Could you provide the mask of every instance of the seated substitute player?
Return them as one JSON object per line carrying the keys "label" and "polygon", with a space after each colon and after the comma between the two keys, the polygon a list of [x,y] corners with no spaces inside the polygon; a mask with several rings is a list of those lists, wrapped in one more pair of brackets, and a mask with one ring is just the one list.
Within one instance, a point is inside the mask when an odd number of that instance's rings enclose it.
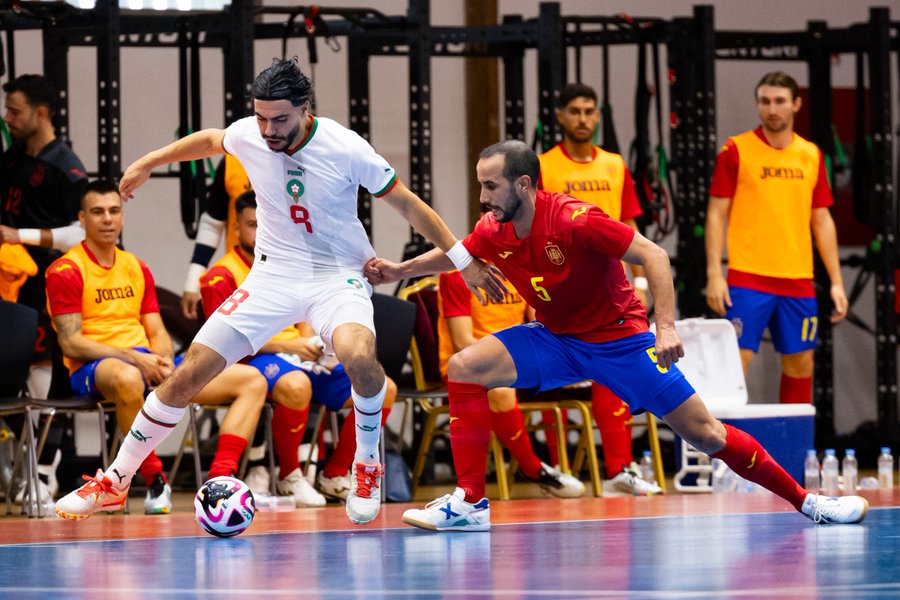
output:
{"label": "seated substitute player", "polygon": [[[481,187],[480,202],[490,210],[462,242],[474,256],[494,260],[535,311],[537,320],[489,335],[451,357],[448,369],[452,450],[458,478],[458,489],[428,504],[425,508],[405,511],[403,521],[430,530],[487,530],[490,526],[490,506],[485,494],[485,465],[490,433],[487,390],[499,387],[549,389],[588,379],[607,385],[636,411],[648,410],[659,416],[688,443],[722,461],[742,477],[759,484],[790,502],[797,510],[817,522],[856,523],[864,519],[869,503],[859,496],[826,497],[800,487],[752,436],[711,416],[700,398],[674,364],[685,353],[674,324],[674,292],[667,253],[626,225],[612,219],[596,207],[561,194],[553,194],[534,188],[539,174],[539,159],[525,143],[509,140],[483,149],[475,170]],[[367,279],[374,283],[387,283],[453,268],[441,253],[432,251],[399,264],[376,258],[366,264]],[[621,261],[643,264],[656,308],[657,337],[650,333],[647,314],[634,294],[621,265]]]}
{"label": "seated substitute player", "polygon": [[240,195],[252,189],[248,175],[238,159],[228,153],[220,162],[206,196],[206,208],[200,217],[194,247],[183,290],[181,305],[184,317],[190,319],[198,319],[197,307],[200,300],[199,279],[208,269],[211,261],[223,237],[225,238],[225,253],[237,244],[235,225],[235,202]]}
{"label": "seated substitute player", "polygon": [[[267,381],[269,395],[275,404],[272,426],[274,444],[280,472],[276,488],[280,495],[292,495],[297,506],[324,506],[327,500],[310,485],[301,472],[298,457],[298,448],[302,440],[312,397],[331,410],[340,410],[351,396],[351,385],[343,366],[323,355],[323,349],[312,340],[316,335],[306,323],[287,327],[262,346],[257,354],[249,360],[249,364],[259,370]],[[231,296],[242,284],[249,274],[254,256],[257,225],[255,192],[248,191],[238,197],[235,203],[236,245],[200,278],[200,290],[205,313],[209,314]],[[383,412],[387,414],[396,394],[396,386],[389,381]],[[341,436],[341,443],[356,450],[352,425],[347,436]],[[347,462],[341,476],[346,476],[352,466]],[[260,482],[255,487],[265,489],[269,486]],[[324,482],[326,489],[332,490],[331,482]],[[349,477],[345,487],[349,491]],[[322,359],[329,360],[323,367]]]}
{"label": "seated substitute player", "polygon": [[[86,186],[79,218],[86,235],[86,240],[50,265],[47,272],[47,289],[49,310],[59,339],[74,391],[79,394],[96,394],[115,402],[118,425],[123,435],[139,438],[147,435],[138,428],[129,429],[141,408],[146,390],[165,380],[175,368],[171,340],[160,318],[153,277],[147,266],[135,256],[116,247],[123,225],[122,201],[114,183],[100,180],[91,182]],[[216,377],[193,398],[192,402],[216,404],[232,402],[221,425],[217,451],[209,473],[210,477],[236,474],[240,458],[255,427],[265,398],[265,381],[254,368],[236,364]],[[165,478],[161,460],[152,452],[139,466],[148,487],[145,508],[146,513],[168,513],[171,509],[171,490]],[[127,487],[103,504],[100,510],[113,511],[123,507],[128,491]],[[56,513],[65,518],[85,518],[72,511],[64,498],[56,504]],[[118,477],[114,468],[108,476]]]}
{"label": "seated substitute player", "polygon": [[[440,274],[438,293],[439,318],[438,329],[440,367],[443,378],[447,379],[447,364],[453,354],[471,345],[486,335],[530,320],[533,311],[511,284],[507,283],[508,294],[501,302],[490,301],[482,306],[468,288],[458,271]],[[518,406],[515,388],[499,387],[488,391],[491,425],[494,432],[516,460],[523,475],[530,480],[538,482],[542,491],[558,497],[569,498],[581,497],[584,493],[585,485],[576,478],[541,462],[535,453],[525,425],[523,413]]]}

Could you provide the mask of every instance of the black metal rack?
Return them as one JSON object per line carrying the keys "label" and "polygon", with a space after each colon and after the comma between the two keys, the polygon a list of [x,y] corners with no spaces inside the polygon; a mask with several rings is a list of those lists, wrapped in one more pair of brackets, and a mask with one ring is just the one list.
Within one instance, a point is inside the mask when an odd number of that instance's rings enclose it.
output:
{"label": "black metal rack", "polygon": [[[431,58],[438,56],[494,56],[503,62],[505,136],[525,140],[524,56],[527,50],[537,51],[539,96],[537,101],[543,147],[555,144],[559,134],[554,116],[554,94],[568,79],[567,49],[589,46],[645,43],[666,44],[669,71],[670,163],[677,186],[677,228],[676,285],[680,310],[683,316],[705,315],[705,255],[703,238],[709,183],[717,151],[715,62],[721,60],[806,61],[813,100],[809,105],[813,139],[827,155],[834,152],[830,131],[831,54],[842,52],[863,56],[868,67],[873,169],[871,211],[880,216],[871,252],[876,278],[876,337],[878,417],[887,439],[900,440],[898,421],[894,271],[897,266],[897,197],[892,173],[891,86],[891,52],[900,53],[900,25],[890,22],[888,9],[871,9],[868,22],[843,28],[830,28],[822,21],[810,21],[805,31],[777,32],[715,31],[712,6],[696,6],[691,16],[669,20],[615,16],[564,16],[558,3],[542,2],[537,18],[504,17],[501,24],[470,27],[431,26],[429,0],[409,0],[407,15],[390,16],[373,9],[318,8],[313,6],[255,7],[252,0],[234,0],[224,11],[179,13],[121,10],[117,0],[99,0],[93,10],[80,10],[60,3],[0,2],[0,28],[6,31],[6,64],[14,77],[15,49],[12,31],[39,28],[43,33],[44,69],[62,91],[64,104],[56,119],[59,136],[69,136],[68,49],[78,46],[97,47],[99,176],[114,178],[120,174],[121,95],[119,54],[121,46],[173,47],[179,50],[179,125],[182,134],[200,126],[199,50],[218,47],[224,54],[225,123],[250,114],[249,85],[253,77],[254,40],[267,39],[346,37],[350,126],[367,140],[370,136],[369,59],[375,56],[407,56],[409,61],[410,188],[428,203],[432,203]],[[826,314],[820,319],[822,344],[817,352],[814,396],[818,411],[817,434],[822,441],[833,437],[832,337]],[[205,188],[204,167],[180,168],[183,220],[190,236]],[[371,204],[367,193],[360,193],[359,217],[371,235]],[[416,252],[426,245],[421,237],[412,233],[409,251]],[[270,15],[282,15],[284,23],[266,22]]]}

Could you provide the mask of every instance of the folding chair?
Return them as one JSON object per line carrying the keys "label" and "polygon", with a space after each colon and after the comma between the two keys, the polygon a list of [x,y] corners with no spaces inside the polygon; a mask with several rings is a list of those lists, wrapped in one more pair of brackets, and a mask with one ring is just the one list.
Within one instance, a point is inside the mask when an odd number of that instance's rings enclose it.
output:
{"label": "folding chair", "polygon": [[23,510],[29,517],[36,516],[32,511],[32,504],[38,505],[38,511],[42,510],[39,502],[33,503],[29,500],[38,494],[37,453],[32,420],[31,399],[21,397],[27,380],[37,331],[37,312],[32,308],[12,302],[0,300],[0,323],[4,323],[4,338],[0,348],[0,417],[22,415],[24,423],[16,444],[15,455],[8,479],[3,480],[6,502],[6,514],[12,514],[12,500],[19,486],[19,472],[21,467],[25,490]]}

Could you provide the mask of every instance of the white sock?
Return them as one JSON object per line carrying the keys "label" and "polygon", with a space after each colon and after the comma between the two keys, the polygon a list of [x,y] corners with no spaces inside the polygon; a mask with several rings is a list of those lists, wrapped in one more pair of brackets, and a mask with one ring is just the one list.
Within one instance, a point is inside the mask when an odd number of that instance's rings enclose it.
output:
{"label": "white sock", "polygon": [[125,489],[130,483],[133,476],[147,456],[165,439],[182,418],[186,408],[169,407],[157,398],[156,391],[151,391],[125,437],[115,459],[105,473],[117,489]]}
{"label": "white sock", "polygon": [[379,461],[379,445],[381,425],[381,410],[387,387],[387,380],[384,384],[380,391],[374,397],[363,397],[358,394],[355,389],[351,389],[356,421],[356,440],[357,444],[354,461],[371,464]]}

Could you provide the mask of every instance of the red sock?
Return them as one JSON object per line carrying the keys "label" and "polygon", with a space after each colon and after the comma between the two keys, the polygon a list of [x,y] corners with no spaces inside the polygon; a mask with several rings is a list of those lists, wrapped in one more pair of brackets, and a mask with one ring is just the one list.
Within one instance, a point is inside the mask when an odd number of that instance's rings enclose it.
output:
{"label": "red sock", "polygon": [[231,475],[237,473],[238,468],[241,457],[247,445],[247,440],[239,436],[232,434],[220,434],[218,439],[217,450],[210,468],[209,474],[209,478]]}
{"label": "red sock", "polygon": [[493,430],[503,445],[509,449],[512,456],[516,459],[523,474],[530,479],[536,479],[542,465],[540,461],[534,452],[528,432],[526,431],[523,413],[517,408],[503,412],[491,412],[491,422]]}
{"label": "red sock", "polygon": [[788,501],[799,511],[808,492],[794,480],[768,453],[754,437],[727,424],[723,424],[726,430],[726,447],[711,457],[721,459],[738,475],[748,480],[759,484]]}
{"label": "red sock", "polygon": [[[323,476],[331,478],[347,475],[352,465],[356,449],[355,426],[355,411],[351,410],[342,425],[337,446],[332,453],[323,471]],[[390,407],[383,406],[381,424],[383,428],[391,410]]]}
{"label": "red sock", "polygon": [[163,473],[163,464],[162,462],[153,450],[142,463],[139,467],[139,471],[148,486],[152,483],[157,474],[163,474],[165,480],[165,476]]}
{"label": "red sock", "polygon": [[812,389],[812,377],[807,377],[797,378],[782,374],[781,378],[779,402],[783,404],[797,403],[798,404],[809,404],[813,401],[811,395]]}
{"label": "red sock", "polygon": [[451,449],[458,480],[457,485],[465,491],[465,501],[476,503],[485,496],[485,482],[486,460],[489,446],[491,430],[490,426],[491,420],[486,387],[477,384],[448,381]]}
{"label": "red sock", "polygon": [[592,397],[592,413],[601,435],[605,469],[608,478],[613,478],[633,461],[631,430],[632,415],[627,404],[607,387],[594,382],[591,389]]}
{"label": "red sock", "polygon": [[[559,450],[557,444],[557,440],[555,428],[544,429],[549,457],[551,466],[560,464],[559,457]],[[544,426],[548,426],[555,425],[555,415],[554,411],[541,411],[541,421]],[[562,411],[564,421],[566,417],[566,411]]]}
{"label": "red sock", "polygon": [[279,479],[283,479],[299,467],[298,451],[308,419],[309,406],[302,410],[291,409],[277,402],[274,407],[272,422],[272,429],[273,443],[279,466]]}

